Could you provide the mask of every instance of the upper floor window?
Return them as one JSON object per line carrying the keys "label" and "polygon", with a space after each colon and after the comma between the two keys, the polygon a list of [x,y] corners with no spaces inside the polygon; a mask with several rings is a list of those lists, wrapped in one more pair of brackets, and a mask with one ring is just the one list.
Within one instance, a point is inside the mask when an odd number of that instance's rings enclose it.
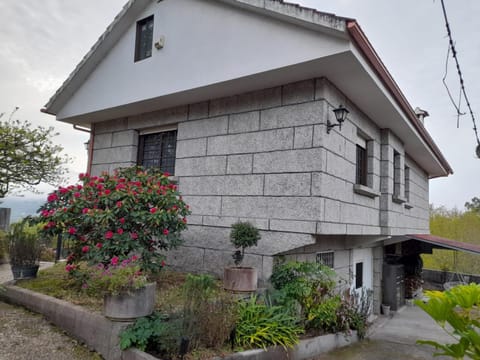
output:
{"label": "upper floor window", "polygon": [[360,145],[356,144],[356,184],[367,186],[367,163],[368,165],[367,151],[366,146],[364,147]]}
{"label": "upper floor window", "polygon": [[142,135],[141,135],[139,139],[138,160],[138,164],[148,168],[153,167],[158,168],[163,172],[167,172],[173,175],[175,171],[176,145],[177,130],[170,131],[167,131]]}
{"label": "upper floor window", "polygon": [[137,22],[136,33],[135,56],[135,62],[142,60],[151,56],[152,54],[153,33],[154,21],[154,16],[152,15]]}
{"label": "upper floor window", "polygon": [[395,151],[394,150],[393,175],[394,188],[393,191],[394,195],[398,197],[402,195],[401,192],[401,171],[400,173],[401,167],[401,156],[399,152]]}
{"label": "upper floor window", "polygon": [[410,167],[406,166],[405,166],[404,170],[405,186],[405,199],[408,201],[406,202],[410,201]]}

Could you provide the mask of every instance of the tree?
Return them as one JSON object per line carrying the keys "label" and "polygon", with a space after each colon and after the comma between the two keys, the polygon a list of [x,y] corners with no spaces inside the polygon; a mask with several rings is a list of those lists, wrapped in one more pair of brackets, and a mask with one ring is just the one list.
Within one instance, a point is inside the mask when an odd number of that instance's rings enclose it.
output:
{"label": "tree", "polygon": [[480,213],[480,198],[476,197],[473,197],[471,201],[472,202],[466,202],[465,204],[465,208],[469,211],[473,211],[479,213]]}
{"label": "tree", "polygon": [[18,106],[11,114],[7,120],[2,120],[4,113],[0,113],[0,199],[5,197],[13,188],[24,188],[31,189],[42,182],[54,185],[58,185],[66,171],[63,166],[69,159],[61,155],[63,148],[53,143],[51,139],[59,134],[55,132],[53,127],[46,128],[41,126],[35,127],[28,121],[12,120],[13,116],[18,109]]}

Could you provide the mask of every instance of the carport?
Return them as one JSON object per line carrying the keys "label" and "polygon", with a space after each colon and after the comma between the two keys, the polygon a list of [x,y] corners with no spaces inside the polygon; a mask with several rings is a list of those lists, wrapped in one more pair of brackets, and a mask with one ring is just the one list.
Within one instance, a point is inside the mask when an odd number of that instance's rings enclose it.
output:
{"label": "carport", "polygon": [[422,254],[432,254],[433,249],[443,249],[459,251],[477,255],[480,255],[480,245],[462,242],[427,234],[407,234],[409,235],[394,236],[384,241],[384,257],[382,290],[383,296],[382,303],[389,305],[393,311],[405,304],[405,298],[412,298],[418,296],[422,285],[422,271],[423,263],[420,256]]}

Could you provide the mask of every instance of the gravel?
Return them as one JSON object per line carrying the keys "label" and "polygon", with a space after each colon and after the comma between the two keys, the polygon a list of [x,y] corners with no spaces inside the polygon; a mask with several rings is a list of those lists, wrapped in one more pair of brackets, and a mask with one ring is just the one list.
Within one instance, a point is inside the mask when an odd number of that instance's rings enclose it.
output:
{"label": "gravel", "polygon": [[[40,315],[28,311],[23,308],[17,306],[13,306],[0,301],[0,360],[94,360],[98,360],[103,358],[96,353],[91,352],[84,346],[64,333],[63,331],[52,325]],[[0,284],[12,279],[9,264],[0,265]]]}

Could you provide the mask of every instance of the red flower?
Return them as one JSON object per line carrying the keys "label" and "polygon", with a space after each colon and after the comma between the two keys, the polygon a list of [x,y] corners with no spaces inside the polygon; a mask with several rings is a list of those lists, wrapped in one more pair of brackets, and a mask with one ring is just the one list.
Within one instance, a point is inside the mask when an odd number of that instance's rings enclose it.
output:
{"label": "red flower", "polygon": [[61,194],[66,194],[69,190],[65,188],[60,188],[59,191]]}
{"label": "red flower", "polygon": [[168,172],[164,172],[164,174],[162,174],[166,177],[169,177],[170,175],[170,173]]}
{"label": "red flower", "polygon": [[102,243],[97,243],[95,246],[99,249],[101,249],[103,245]]}
{"label": "red flower", "polygon": [[89,246],[83,246],[82,248],[82,252],[85,253],[87,253],[89,250]]}
{"label": "red flower", "polygon": [[78,192],[75,192],[73,196],[76,198],[78,198],[82,195]]}
{"label": "red flower", "polygon": [[87,214],[89,211],[89,209],[87,208],[83,208],[82,211],[83,214]]}
{"label": "red flower", "polygon": [[52,202],[58,200],[58,196],[54,193],[50,194],[47,198],[48,203],[49,202]]}
{"label": "red flower", "polygon": [[169,230],[168,229],[164,229],[163,232],[164,235],[168,235],[169,234]]}
{"label": "red flower", "polygon": [[73,227],[70,227],[68,231],[69,233],[69,234],[73,235],[75,234],[77,230]]}
{"label": "red flower", "polygon": [[165,267],[166,264],[164,260],[162,260],[161,265],[163,267]]}
{"label": "red flower", "polygon": [[105,195],[108,195],[112,192],[108,189],[106,189],[104,192]]}
{"label": "red flower", "polygon": [[119,260],[120,259],[116,256],[114,256],[111,260],[111,264],[114,265],[114,266],[118,264]]}
{"label": "red flower", "polygon": [[43,210],[42,209],[41,214],[43,217],[48,217],[50,214],[48,210]]}
{"label": "red flower", "polygon": [[150,213],[152,214],[156,213],[157,210],[158,209],[154,207],[150,209]]}
{"label": "red flower", "polygon": [[123,217],[119,219],[119,222],[122,224],[126,223],[125,222],[125,217],[124,219]]}
{"label": "red flower", "polygon": [[105,234],[105,238],[107,239],[111,239],[113,236],[114,235],[112,231],[107,231]]}
{"label": "red flower", "polygon": [[123,234],[124,230],[121,228],[120,227],[117,231],[118,234],[121,235]]}
{"label": "red flower", "polygon": [[118,208],[122,207],[122,201],[117,201],[116,205]]}
{"label": "red flower", "polygon": [[131,238],[134,240],[138,239],[138,234],[134,232],[130,234]]}
{"label": "red flower", "polygon": [[67,264],[65,268],[65,270],[68,272],[72,272],[70,271],[75,270],[76,266],[75,265]]}

